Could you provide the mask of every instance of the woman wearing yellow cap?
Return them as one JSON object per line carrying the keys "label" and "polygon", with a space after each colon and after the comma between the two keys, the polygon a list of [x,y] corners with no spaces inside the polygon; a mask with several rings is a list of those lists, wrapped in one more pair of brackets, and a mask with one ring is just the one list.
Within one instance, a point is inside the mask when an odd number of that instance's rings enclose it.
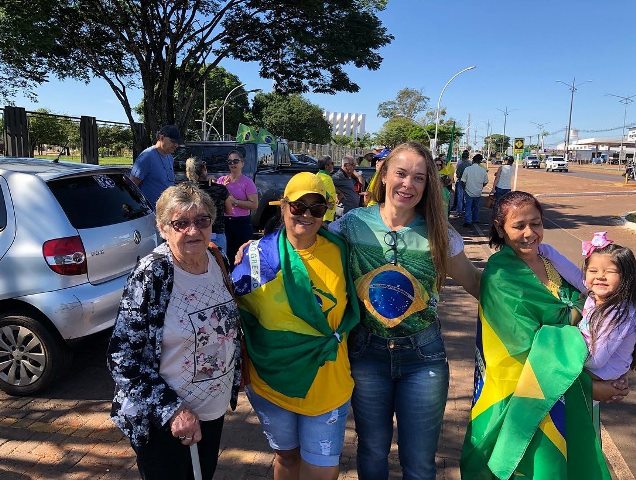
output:
{"label": "woman wearing yellow cap", "polygon": [[358,303],[347,263],[348,250],[344,241],[322,227],[324,215],[329,207],[323,182],[313,173],[301,172],[290,179],[280,202],[283,224],[280,230],[267,235],[244,250],[242,260],[233,271],[232,276],[241,315],[249,360],[245,369],[250,374],[246,392],[260,420],[269,444],[275,452],[274,479],[334,480],[338,477],[340,455],[343,444],[346,419],[353,387],[347,349],[348,332],[359,322]]}

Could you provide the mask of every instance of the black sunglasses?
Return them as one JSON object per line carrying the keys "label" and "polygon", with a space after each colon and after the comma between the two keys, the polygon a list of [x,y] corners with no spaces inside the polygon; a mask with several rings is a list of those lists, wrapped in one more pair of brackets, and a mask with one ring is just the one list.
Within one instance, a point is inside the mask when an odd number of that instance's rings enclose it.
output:
{"label": "black sunglasses", "polygon": [[200,230],[210,227],[212,220],[210,216],[203,216],[195,218],[194,220],[187,220],[183,219],[171,221],[169,223],[176,232],[180,232],[189,229],[193,225]]}
{"label": "black sunglasses", "polygon": [[385,234],[384,239],[385,244],[390,248],[385,255],[385,259],[387,256],[387,254],[392,253],[392,257],[391,260],[386,260],[394,265],[398,265],[398,253],[397,244],[399,235],[397,231],[390,231]]}
{"label": "black sunglasses", "polygon": [[241,160],[239,159],[228,159],[227,163],[229,164],[227,165],[235,165],[239,163],[240,163]]}
{"label": "black sunglasses", "polygon": [[288,202],[291,214],[300,216],[304,214],[309,209],[311,216],[318,218],[322,218],[325,214],[328,209],[327,205],[323,203],[317,203],[310,205],[305,204],[304,202],[298,201]]}

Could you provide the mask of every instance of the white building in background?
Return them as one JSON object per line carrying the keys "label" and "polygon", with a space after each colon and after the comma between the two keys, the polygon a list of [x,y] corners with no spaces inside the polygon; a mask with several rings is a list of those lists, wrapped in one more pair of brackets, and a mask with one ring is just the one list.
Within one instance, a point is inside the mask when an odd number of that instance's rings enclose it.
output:
{"label": "white building in background", "polygon": [[326,120],[330,123],[333,135],[340,135],[351,136],[356,140],[359,138],[363,137],[366,132],[365,125],[366,114],[356,113],[345,113],[325,111],[323,115]]}

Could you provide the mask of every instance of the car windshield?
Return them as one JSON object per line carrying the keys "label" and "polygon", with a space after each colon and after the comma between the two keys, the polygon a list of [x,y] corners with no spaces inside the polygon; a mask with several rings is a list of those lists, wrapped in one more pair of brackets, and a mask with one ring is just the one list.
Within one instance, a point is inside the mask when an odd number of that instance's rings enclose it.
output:
{"label": "car windshield", "polygon": [[552,160],[555,161],[563,161],[564,159],[564,157],[553,157]]}

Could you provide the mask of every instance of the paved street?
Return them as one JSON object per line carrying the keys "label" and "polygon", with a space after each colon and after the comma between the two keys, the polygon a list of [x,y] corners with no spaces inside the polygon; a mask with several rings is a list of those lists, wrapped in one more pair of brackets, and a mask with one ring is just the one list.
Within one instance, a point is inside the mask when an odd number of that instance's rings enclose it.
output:
{"label": "paved street", "polygon": [[[108,416],[113,385],[104,366],[107,335],[99,335],[80,345],[73,364],[62,384],[35,398],[12,398],[0,392],[0,480],[81,479],[137,479],[133,456],[127,441],[111,423]],[[518,188],[538,194],[545,208],[546,218],[545,241],[555,246],[577,264],[581,262],[579,241],[590,238],[594,231],[607,230],[608,236],[618,242],[636,249],[636,231],[623,227],[621,218],[627,211],[636,210],[636,185],[623,185],[621,176],[603,172],[609,178],[584,178],[578,175],[519,169]],[[458,462],[472,390],[474,333],[477,302],[451,283],[443,290],[440,311],[451,368],[451,388],[438,455],[439,479],[459,479]],[[218,473],[215,478],[232,480],[270,478],[272,457],[261,433],[256,417],[243,396],[236,412],[227,414]],[[614,480],[633,480],[636,472],[636,450],[633,433],[636,422],[636,392],[623,403],[603,407],[603,446],[614,470]],[[487,225],[474,229],[457,228],[465,239],[467,255],[482,268],[491,252],[486,243]],[[350,418],[346,434],[346,444],[342,460],[341,479],[355,479],[355,432]],[[393,443],[391,479],[401,478],[398,473],[397,445]],[[488,212],[482,211],[481,222],[488,223]],[[636,376],[632,374],[632,386],[636,389]],[[461,225],[461,219],[453,219],[455,225]],[[496,168],[490,167],[491,181]],[[577,166],[572,166],[571,173],[577,173]]]}

